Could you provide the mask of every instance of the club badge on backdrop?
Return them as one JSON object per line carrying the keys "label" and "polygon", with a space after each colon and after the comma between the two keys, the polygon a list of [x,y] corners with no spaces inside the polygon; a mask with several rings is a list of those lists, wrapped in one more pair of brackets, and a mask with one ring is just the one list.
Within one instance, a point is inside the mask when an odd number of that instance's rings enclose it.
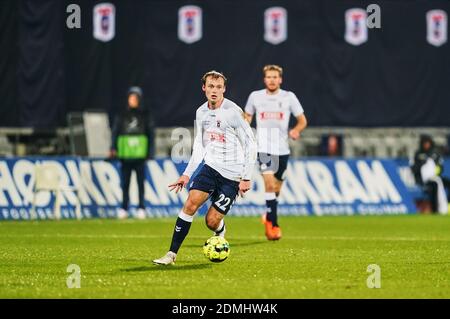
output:
{"label": "club badge on backdrop", "polygon": [[189,44],[199,41],[202,37],[202,9],[199,7],[190,5],[181,7],[178,12],[178,38],[182,41]]}
{"label": "club badge on backdrop", "polygon": [[356,46],[365,43],[368,39],[368,30],[366,22],[367,20],[367,13],[364,9],[358,8],[348,9],[345,13],[346,27],[345,36],[345,40],[349,43]]}
{"label": "club badge on backdrop", "polygon": [[442,45],[447,42],[447,15],[445,11],[441,10],[431,10],[426,13],[427,27],[427,40],[430,44],[438,47]]}
{"label": "club badge on backdrop", "polygon": [[279,44],[283,42],[287,39],[287,12],[284,8],[280,7],[271,7],[266,10],[264,14],[264,23],[265,29],[264,40],[270,43],[275,45]]}
{"label": "club badge on backdrop", "polygon": [[93,10],[93,34],[94,38],[100,41],[105,42],[111,41],[115,36],[115,6],[110,3],[100,3],[95,6]]}

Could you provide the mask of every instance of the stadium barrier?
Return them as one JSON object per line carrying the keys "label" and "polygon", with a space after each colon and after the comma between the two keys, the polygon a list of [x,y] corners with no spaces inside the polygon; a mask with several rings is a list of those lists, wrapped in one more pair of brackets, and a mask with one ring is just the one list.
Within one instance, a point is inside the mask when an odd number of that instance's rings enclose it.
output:
{"label": "stadium barrier", "polygon": [[[279,201],[279,212],[283,215],[352,215],[417,213],[412,197],[399,173],[399,165],[395,160],[379,159],[337,159],[309,158],[305,160],[290,160],[285,176],[286,180]],[[67,191],[62,193],[60,200],[62,218],[75,218],[75,206],[78,199],[81,203],[81,211],[83,218],[115,218],[122,198],[120,179],[119,162],[75,157],[61,157],[57,158],[14,158],[0,160],[0,220],[52,219],[54,198],[49,192],[39,192],[36,197],[36,210],[32,210],[34,175],[35,164],[39,162],[54,162],[59,167],[62,185],[76,186],[77,192]],[[168,191],[167,185],[175,181],[185,167],[186,163],[176,163],[170,159],[160,159],[147,162],[145,188],[146,213],[150,217],[176,216],[188,194],[185,189],[178,194]],[[240,216],[257,216],[265,211],[264,186],[262,178],[255,166],[253,189],[243,198],[238,198],[229,214]],[[131,214],[135,212],[138,200],[136,182],[133,174],[130,192]],[[203,215],[206,210],[205,204],[199,212]]]}

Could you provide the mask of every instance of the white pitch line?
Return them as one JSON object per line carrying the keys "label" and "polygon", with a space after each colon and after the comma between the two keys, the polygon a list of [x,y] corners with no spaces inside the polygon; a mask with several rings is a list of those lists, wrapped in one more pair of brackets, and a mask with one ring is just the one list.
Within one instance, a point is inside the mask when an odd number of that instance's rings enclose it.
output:
{"label": "white pitch line", "polygon": [[[0,238],[24,238],[22,237],[31,238],[55,238],[53,237],[62,238],[76,238],[99,239],[125,239],[123,238],[134,239],[171,238],[170,234],[162,236],[160,235],[125,235],[115,234],[101,235],[79,234],[63,234],[59,233],[51,234],[6,234],[0,234]],[[358,241],[421,241],[436,241],[449,242],[450,238],[428,238],[406,237],[362,237],[340,236],[299,236],[285,235],[284,240],[329,240]],[[265,239],[265,236],[250,236],[242,237],[236,236],[238,237],[230,237],[231,239],[238,240],[252,240]],[[190,238],[205,238],[201,236],[190,236]]]}

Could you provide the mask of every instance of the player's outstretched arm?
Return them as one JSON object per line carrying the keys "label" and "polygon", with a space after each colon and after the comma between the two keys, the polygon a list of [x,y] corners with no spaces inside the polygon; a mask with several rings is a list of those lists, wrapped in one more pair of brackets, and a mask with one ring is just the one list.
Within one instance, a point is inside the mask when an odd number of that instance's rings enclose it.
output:
{"label": "player's outstretched arm", "polygon": [[203,160],[205,154],[205,150],[203,146],[203,132],[201,124],[201,119],[200,119],[197,110],[196,121],[196,134],[193,145],[193,150],[192,155],[186,168],[183,174],[184,175],[190,178],[200,164]]}

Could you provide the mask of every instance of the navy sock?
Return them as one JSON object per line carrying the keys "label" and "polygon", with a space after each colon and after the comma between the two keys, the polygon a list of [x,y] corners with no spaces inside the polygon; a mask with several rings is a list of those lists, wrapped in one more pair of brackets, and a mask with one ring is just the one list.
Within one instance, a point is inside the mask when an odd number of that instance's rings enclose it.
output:
{"label": "navy sock", "polygon": [[175,226],[174,230],[171,244],[170,249],[171,252],[177,253],[183,242],[188,233],[191,226],[192,222],[186,221],[178,217]]}
{"label": "navy sock", "polygon": [[276,199],[271,199],[273,200],[266,200],[267,212],[267,213],[266,217],[268,221],[272,222],[273,227],[274,226],[278,226],[277,219],[277,207],[278,203]]}

